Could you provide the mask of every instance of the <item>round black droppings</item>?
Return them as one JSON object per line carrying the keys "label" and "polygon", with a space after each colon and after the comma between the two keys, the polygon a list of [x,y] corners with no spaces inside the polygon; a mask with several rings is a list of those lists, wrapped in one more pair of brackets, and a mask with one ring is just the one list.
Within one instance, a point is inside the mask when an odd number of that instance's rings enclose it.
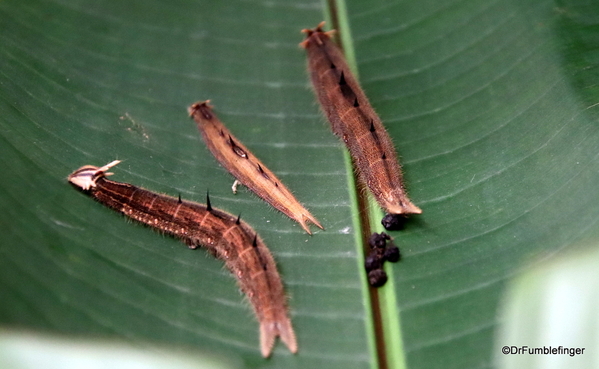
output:
{"label": "round black droppings", "polygon": [[377,288],[383,286],[386,282],[388,278],[384,270],[380,269],[376,269],[371,271],[368,273],[368,280],[370,285]]}
{"label": "round black droppings", "polygon": [[401,257],[399,248],[396,246],[392,245],[388,247],[387,248],[384,253],[384,260],[391,262],[395,262],[399,261]]}
{"label": "round black droppings", "polygon": [[403,216],[399,214],[388,214],[383,217],[381,223],[385,228],[387,230],[399,230],[403,228],[406,218]]}
{"label": "round black droppings", "polygon": [[372,252],[366,257],[365,262],[365,268],[367,272],[369,272],[376,269],[380,269],[382,266],[384,260],[383,259],[380,254],[376,252]]}
{"label": "round black droppings", "polygon": [[383,232],[381,233],[382,234],[374,233],[369,237],[369,241],[368,242],[371,248],[385,248],[386,244],[386,241],[390,239],[390,236]]}

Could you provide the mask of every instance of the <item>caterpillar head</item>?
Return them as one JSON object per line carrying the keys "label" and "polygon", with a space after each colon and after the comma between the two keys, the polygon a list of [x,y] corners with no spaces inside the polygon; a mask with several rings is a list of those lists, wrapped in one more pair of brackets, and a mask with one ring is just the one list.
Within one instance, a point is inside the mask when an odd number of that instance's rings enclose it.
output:
{"label": "caterpillar head", "polygon": [[87,191],[96,186],[96,181],[100,178],[106,176],[114,174],[112,173],[106,172],[108,169],[120,163],[120,160],[116,160],[101,167],[97,167],[89,165],[84,166],[78,169],[69,175],[67,179],[72,184],[82,190]]}

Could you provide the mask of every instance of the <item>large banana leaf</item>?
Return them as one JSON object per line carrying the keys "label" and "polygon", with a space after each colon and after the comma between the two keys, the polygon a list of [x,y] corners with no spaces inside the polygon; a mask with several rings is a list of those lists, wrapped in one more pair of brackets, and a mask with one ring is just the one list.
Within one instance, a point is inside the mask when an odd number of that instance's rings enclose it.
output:
{"label": "large banana leaf", "polygon": [[[417,368],[478,368],[491,366],[497,306],[505,281],[520,271],[531,258],[547,258],[597,232],[599,180],[597,109],[597,6],[573,1],[517,0],[424,1],[352,0],[328,4],[317,1],[181,1],[3,0],[0,4],[0,222],[3,234],[0,246],[0,320],[5,326],[188,347],[234,358],[247,367],[298,368],[372,368],[382,366]],[[403,250],[403,261],[388,268],[391,280],[372,301],[363,275],[359,212],[374,212],[358,208],[351,169],[338,140],[331,134],[309,87],[299,29],[314,26],[326,17],[337,20],[347,52],[372,103],[382,117],[401,154],[410,196],[425,212],[392,235]],[[261,358],[258,348],[258,325],[223,263],[126,220],[70,188],[64,179],[73,170],[85,164],[102,165],[116,158],[125,161],[114,169],[115,179],[202,203],[209,188],[213,205],[241,216],[259,232],[275,256],[286,287],[300,350],[293,356],[280,342],[269,360]],[[245,190],[233,196],[230,188],[233,178],[209,155],[186,111],[188,104],[210,98],[219,116],[238,137],[279,176],[326,228],[312,236]],[[372,318],[381,312],[382,333]]]}

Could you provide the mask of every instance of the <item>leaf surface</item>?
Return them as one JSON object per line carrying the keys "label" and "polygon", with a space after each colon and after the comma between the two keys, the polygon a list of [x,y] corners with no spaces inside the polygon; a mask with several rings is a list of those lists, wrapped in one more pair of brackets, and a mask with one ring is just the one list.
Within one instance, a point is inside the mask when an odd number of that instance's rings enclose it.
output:
{"label": "leaf surface", "polygon": [[[0,223],[4,232],[0,246],[0,322],[9,326],[196,347],[239,359],[247,367],[283,367],[372,368],[378,366],[370,301],[363,273],[358,217],[360,210],[353,199],[355,192],[343,147],[323,119],[309,86],[299,30],[317,25],[324,17],[323,3],[306,1],[159,1],[99,2],[68,0],[9,1],[0,2],[0,172]],[[505,282],[533,260],[549,258],[586,237],[596,235],[599,132],[597,126],[593,25],[597,23],[597,9],[583,2],[515,1],[349,1],[338,4],[341,31],[349,41],[362,85],[393,138],[401,157],[411,198],[425,213],[410,220],[403,231],[391,233],[404,254],[401,263],[386,267],[393,281],[379,291],[389,367],[428,368],[488,367],[491,362],[498,304]],[[264,360],[258,352],[258,327],[250,308],[221,262],[126,220],[69,187],[65,176],[84,164],[103,165],[117,158],[124,161],[113,170],[117,180],[202,203],[209,189],[213,206],[240,215],[259,232],[273,253],[286,286],[300,350],[294,357],[279,342],[270,360]],[[196,101],[211,99],[217,114],[232,132],[280,177],[327,229],[308,237],[299,226],[244,189],[234,196],[229,188],[234,179],[210,156],[185,108]]]}

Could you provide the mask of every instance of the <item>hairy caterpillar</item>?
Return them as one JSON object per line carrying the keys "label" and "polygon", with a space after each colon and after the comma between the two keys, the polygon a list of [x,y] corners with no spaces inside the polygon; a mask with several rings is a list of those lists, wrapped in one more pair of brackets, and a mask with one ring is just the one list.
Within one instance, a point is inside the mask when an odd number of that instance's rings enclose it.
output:
{"label": "hairy caterpillar", "polygon": [[307,233],[311,234],[306,222],[311,222],[320,228],[324,229],[315,217],[297,201],[293,195],[269,169],[258,159],[236,138],[227,129],[214,113],[208,104],[210,100],[196,103],[189,107],[189,113],[194,119],[208,148],[222,166],[226,168],[237,180],[271,205],[292,219],[298,222]]}
{"label": "hairy caterpillar", "polygon": [[344,141],[357,168],[359,178],[370,190],[379,204],[389,213],[394,215],[419,214],[423,211],[410,201],[404,187],[401,169],[394,146],[380,119],[373,109],[356,79],[351,72],[342,52],[331,38],[333,31],[323,32],[324,21],[315,28],[301,31],[306,34],[306,38],[300,45],[307,50],[308,67],[314,89],[322,108],[332,127],[333,132]]}
{"label": "hairy caterpillar", "polygon": [[291,352],[296,353],[298,349],[295,334],[288,316],[283,286],[273,258],[267,247],[253,229],[238,217],[212,207],[208,195],[206,205],[180,200],[182,199],[155,193],[126,183],[121,183],[109,180],[107,170],[121,162],[117,160],[102,167],[84,166],[69,175],[68,180],[73,185],[99,202],[137,221],[181,240],[192,249],[202,246],[218,258],[224,260],[226,266],[237,279],[241,289],[248,297],[260,324],[260,343],[262,356],[268,357],[272,350],[276,337],[280,336]]}

